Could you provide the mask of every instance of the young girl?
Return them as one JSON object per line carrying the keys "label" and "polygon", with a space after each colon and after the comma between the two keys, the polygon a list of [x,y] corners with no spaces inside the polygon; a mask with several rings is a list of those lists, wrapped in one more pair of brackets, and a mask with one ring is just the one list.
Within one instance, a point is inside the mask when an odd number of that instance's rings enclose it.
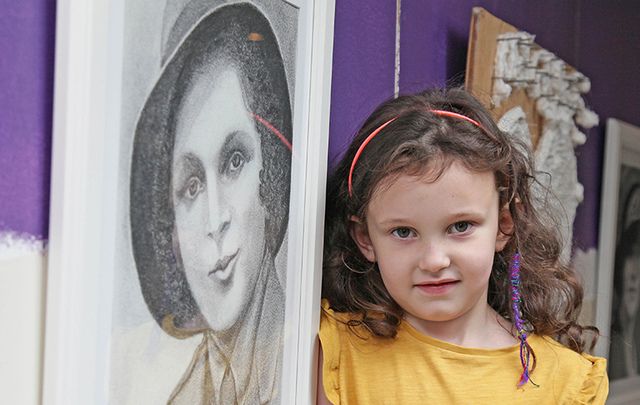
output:
{"label": "young girl", "polygon": [[573,273],[559,262],[561,247],[555,229],[549,225],[548,214],[538,213],[530,187],[534,181],[531,157],[524,146],[500,131],[480,103],[462,89],[430,91],[385,102],[369,117],[334,172],[329,185],[322,316],[320,330],[321,353],[318,403],[357,404],[569,404],[604,403],[608,390],[605,360],[582,353],[595,329],[576,324],[583,292]]}

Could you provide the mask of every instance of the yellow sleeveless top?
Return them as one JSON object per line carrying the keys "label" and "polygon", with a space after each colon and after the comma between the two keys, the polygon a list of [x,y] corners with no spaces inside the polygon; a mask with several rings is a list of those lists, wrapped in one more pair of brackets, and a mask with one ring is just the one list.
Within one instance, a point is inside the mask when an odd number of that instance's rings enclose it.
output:
{"label": "yellow sleeveless top", "polygon": [[362,327],[356,328],[354,333],[343,322],[349,319],[349,314],[333,312],[324,300],[319,335],[323,352],[323,383],[327,398],[334,404],[534,404],[604,404],[608,393],[608,382],[605,359],[577,353],[547,337],[530,336],[528,340],[536,355],[537,365],[530,378],[539,386],[528,383],[519,388],[517,383],[522,371],[519,356],[519,345],[497,349],[479,349],[463,347],[432,338],[419,332],[403,320],[395,339],[374,338]]}

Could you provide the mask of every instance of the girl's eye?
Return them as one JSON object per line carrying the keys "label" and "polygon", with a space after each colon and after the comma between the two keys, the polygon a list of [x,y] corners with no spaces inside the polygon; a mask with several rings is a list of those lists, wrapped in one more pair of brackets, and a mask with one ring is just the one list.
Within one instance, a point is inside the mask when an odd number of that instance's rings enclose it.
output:
{"label": "girl's eye", "polygon": [[453,224],[450,228],[450,232],[455,234],[456,233],[462,233],[466,232],[470,229],[472,225],[469,222],[465,221],[461,221]]}
{"label": "girl's eye", "polygon": [[397,228],[392,231],[392,234],[397,237],[401,239],[405,239],[411,237],[413,233],[411,229],[406,227],[400,227],[402,228]]}
{"label": "girl's eye", "polygon": [[231,177],[237,176],[241,171],[243,167],[246,162],[246,159],[244,155],[241,151],[236,150],[232,154],[228,160],[226,166],[225,173]]}
{"label": "girl's eye", "polygon": [[185,186],[183,194],[187,198],[192,200],[196,198],[204,188],[204,185],[200,179],[196,176],[192,176],[187,182]]}

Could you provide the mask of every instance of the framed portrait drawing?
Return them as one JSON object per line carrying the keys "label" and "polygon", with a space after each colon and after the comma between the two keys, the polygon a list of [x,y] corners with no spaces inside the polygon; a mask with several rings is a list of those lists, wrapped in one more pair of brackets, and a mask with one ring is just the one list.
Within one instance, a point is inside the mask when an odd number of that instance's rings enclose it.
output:
{"label": "framed portrait drawing", "polygon": [[608,119],[606,130],[606,140],[600,224],[600,253],[598,270],[596,324],[602,335],[598,342],[597,354],[608,357],[608,372],[611,384],[609,403],[615,404],[638,403],[640,399],[640,287],[640,128],[615,119]]}
{"label": "framed portrait drawing", "polygon": [[318,321],[327,148],[334,1],[317,0],[133,0],[101,1],[67,0],[59,2],[57,42],[52,207],[43,400],[50,404],[75,403],[153,404],[306,403],[314,398],[315,336]]}

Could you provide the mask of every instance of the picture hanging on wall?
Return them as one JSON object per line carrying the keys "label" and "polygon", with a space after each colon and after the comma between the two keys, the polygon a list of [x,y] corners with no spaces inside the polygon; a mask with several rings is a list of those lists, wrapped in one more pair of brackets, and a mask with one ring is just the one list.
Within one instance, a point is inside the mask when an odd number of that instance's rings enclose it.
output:
{"label": "picture hanging on wall", "polygon": [[616,119],[608,119],[607,124],[600,221],[600,229],[598,277],[598,287],[596,324],[602,335],[598,343],[598,352],[608,358],[608,372],[611,382],[609,403],[614,404],[639,403],[640,399],[640,276],[640,128]]}
{"label": "picture hanging on wall", "polygon": [[[269,0],[147,0],[110,2],[101,12],[71,0],[61,2],[60,24],[68,26],[58,51],[61,84],[72,77],[85,81],[86,93],[61,85],[56,91],[58,127],[55,145],[50,275],[57,288],[48,298],[45,386],[47,403],[67,403],[71,391],[79,403],[169,403],[174,404],[299,403],[311,398],[315,335],[319,309],[321,240],[328,129],[333,9],[333,1]],[[88,32],[74,31],[74,20],[84,13],[94,23]],[[86,34],[84,54],[72,45],[81,34]],[[81,360],[83,355],[97,365],[93,370]],[[88,132],[92,137],[70,144]],[[72,292],[81,285],[86,285],[81,294]],[[83,251],[69,262],[64,258]]]}
{"label": "picture hanging on wall", "polygon": [[[585,284],[585,293],[580,322],[591,324],[595,323],[596,266],[596,249],[589,249],[585,252],[573,246],[574,224],[578,206],[583,200],[584,190],[578,179],[577,160],[575,148],[586,141],[586,135],[583,131],[598,125],[598,116],[587,106],[583,95],[590,91],[590,79],[550,51],[535,43],[535,34],[522,31],[491,14],[483,8],[475,7],[472,14],[465,83],[466,87],[490,109],[502,130],[520,139],[530,146],[535,158],[537,186],[533,189],[536,203],[548,207],[550,224],[559,230],[563,245],[561,260],[566,264],[573,264]],[[579,259],[581,265],[574,265]]]}

